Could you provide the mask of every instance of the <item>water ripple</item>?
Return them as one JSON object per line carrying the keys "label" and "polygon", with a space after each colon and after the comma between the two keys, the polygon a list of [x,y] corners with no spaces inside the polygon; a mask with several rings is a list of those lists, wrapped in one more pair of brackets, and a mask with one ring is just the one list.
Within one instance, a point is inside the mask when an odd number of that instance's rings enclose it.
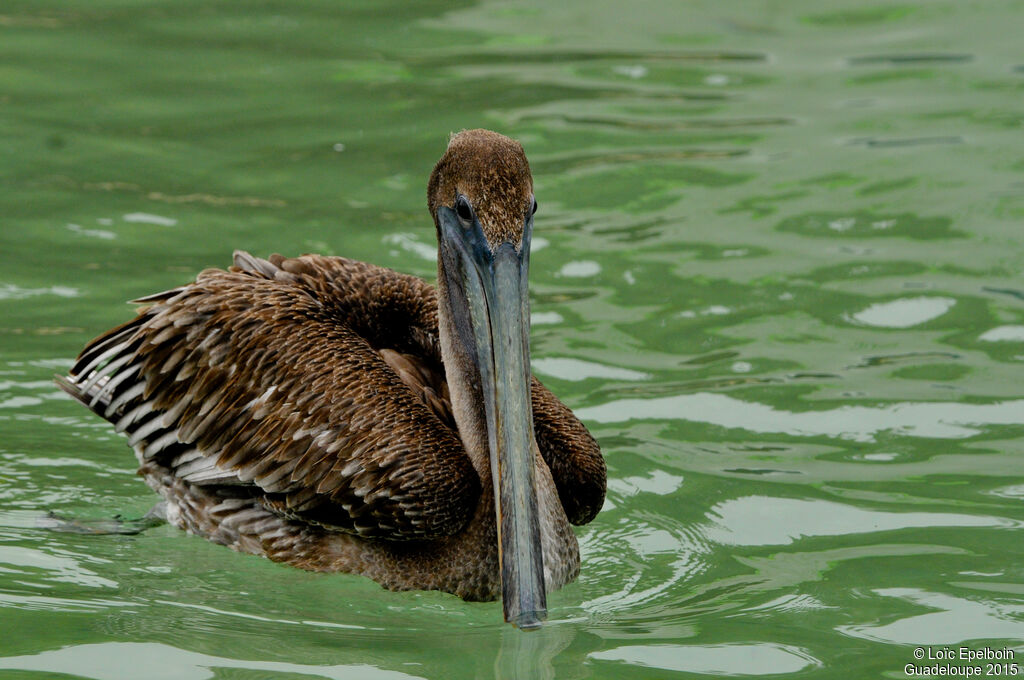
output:
{"label": "water ripple", "polygon": [[678,672],[708,675],[750,676],[795,673],[814,667],[822,666],[821,662],[805,650],[793,646],[771,643],[733,643],[717,645],[688,645],[660,644],[624,646],[589,654],[590,658],[605,661],[616,661],[630,665]]}
{"label": "water ripple", "polygon": [[837,631],[853,637],[902,645],[942,645],[982,639],[1012,641],[1016,646],[1024,637],[1024,604],[980,601],[914,588],[885,588],[874,590],[875,594],[885,598],[894,598],[936,611],[903,617],[889,623],[876,623],[838,626]]}
{"label": "water ripple", "polygon": [[875,441],[876,435],[887,431],[901,436],[946,439],[958,439],[972,437],[982,433],[987,426],[1020,424],[1024,400],[1010,400],[985,404],[950,402],[902,402],[880,407],[843,405],[833,409],[793,412],[754,402],[747,402],[725,394],[703,392],[648,399],[622,399],[576,410],[582,420],[603,423],[621,423],[633,420],[676,420],[697,422],[760,433],[777,433],[803,437],[822,436],[865,442]]}
{"label": "water ripple", "polygon": [[449,66],[453,64],[480,64],[512,62],[518,64],[539,63],[543,64],[571,62],[602,61],[636,61],[691,62],[695,63],[712,62],[735,62],[740,63],[765,62],[769,58],[766,54],[758,52],[720,51],[660,51],[566,50],[535,49],[527,50],[500,50],[446,51],[433,49],[428,52],[407,55],[406,60],[410,63],[427,66]]}
{"label": "water ripple", "polygon": [[1024,526],[1023,522],[999,517],[950,513],[910,512],[887,512],[864,509],[829,501],[794,499],[759,496],[748,496],[718,503],[708,513],[709,524],[702,529],[702,533],[708,540],[719,544],[756,546],[775,545],[786,545],[807,537],[830,536],[891,531],[910,528],[959,527],[988,527],[1018,530]]}
{"label": "water ripple", "polygon": [[367,664],[337,665],[315,665],[254,660],[242,660],[197,653],[158,643],[124,642],[110,642],[96,644],[74,645],[31,655],[0,657],[0,669],[71,675],[94,680],[117,680],[139,677],[141,668],[147,680],[212,680],[221,674],[215,669],[238,669],[255,673],[291,674],[342,680],[358,677],[370,680],[410,680],[422,677],[402,672],[381,669]]}
{"label": "water ripple", "polygon": [[975,58],[970,54],[928,53],[906,53],[904,54],[886,54],[868,55],[849,58],[848,63],[855,66],[880,64],[891,65],[947,64],[958,64],[970,62]]}

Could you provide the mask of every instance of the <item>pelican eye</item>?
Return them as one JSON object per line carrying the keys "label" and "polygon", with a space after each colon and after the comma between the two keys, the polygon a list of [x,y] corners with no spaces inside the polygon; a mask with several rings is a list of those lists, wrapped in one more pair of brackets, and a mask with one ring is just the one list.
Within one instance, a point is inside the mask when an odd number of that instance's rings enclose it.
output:
{"label": "pelican eye", "polygon": [[530,216],[535,215],[538,209],[538,203],[535,198],[532,201],[532,205],[530,211]]}
{"label": "pelican eye", "polygon": [[469,201],[465,196],[459,195],[456,200],[455,209],[458,216],[463,222],[472,223],[473,219],[473,211]]}

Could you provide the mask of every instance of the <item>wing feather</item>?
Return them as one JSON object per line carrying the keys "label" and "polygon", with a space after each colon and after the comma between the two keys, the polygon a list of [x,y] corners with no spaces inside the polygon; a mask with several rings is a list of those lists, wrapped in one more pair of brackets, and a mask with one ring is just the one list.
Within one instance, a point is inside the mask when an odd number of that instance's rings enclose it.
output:
{"label": "wing feather", "polygon": [[[435,289],[417,278],[352,260],[314,256],[260,258],[238,251],[230,270],[206,270],[194,283],[135,300],[146,305],[135,319],[97,338],[84,349],[68,378],[57,377],[60,386],[127,434],[144,466],[159,465],[186,482],[206,486],[229,485],[248,489],[277,514],[363,535],[399,540],[432,538],[455,533],[467,522],[481,486],[456,433],[438,345]],[[591,521],[604,502],[606,471],[598,445],[575,416],[534,377],[532,395],[536,439],[570,521],[579,524]]]}
{"label": "wing feather", "polygon": [[[424,353],[407,329],[433,323],[431,289],[419,280],[365,264],[333,258],[314,258],[316,262],[271,261],[240,255],[231,271],[206,270],[194,284],[141,299],[148,305],[136,319],[90,343],[61,386],[127,434],[142,462],[157,463],[193,485],[245,485],[275,512],[336,529],[395,540],[428,539],[458,532],[471,515],[480,490],[479,480],[455,432],[399,377],[373,344],[385,338],[402,351]],[[385,328],[380,320],[359,318],[396,296],[402,301]],[[429,348],[427,362],[436,362],[434,346]],[[378,295],[385,299],[366,303],[364,296]]]}

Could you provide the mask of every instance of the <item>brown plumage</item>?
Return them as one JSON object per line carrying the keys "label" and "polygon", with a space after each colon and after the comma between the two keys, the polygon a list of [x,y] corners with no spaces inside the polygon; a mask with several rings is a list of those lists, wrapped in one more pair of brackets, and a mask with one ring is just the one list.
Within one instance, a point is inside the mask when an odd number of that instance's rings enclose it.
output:
{"label": "brown plumage", "polygon": [[[471,599],[492,599],[502,594],[494,495],[479,370],[459,339],[459,292],[452,292],[452,274],[439,257],[439,290],[417,278],[354,260],[313,255],[260,259],[237,251],[232,268],[203,271],[192,284],[141,299],[138,317],[90,342],[60,386],[126,434],[140,461],[139,473],[165,499],[167,518],[177,526],[235,548],[307,569],[361,573],[392,589],[440,589]],[[533,377],[529,383],[537,496],[546,588],[558,588],[578,573],[578,548],[568,523],[588,523],[602,506],[606,471],[596,442],[573,414]],[[494,133],[477,130],[456,134],[431,176],[427,200],[441,239],[461,195],[472,204],[472,223],[495,253],[503,242],[525,252],[531,227],[532,179],[520,144]]]}

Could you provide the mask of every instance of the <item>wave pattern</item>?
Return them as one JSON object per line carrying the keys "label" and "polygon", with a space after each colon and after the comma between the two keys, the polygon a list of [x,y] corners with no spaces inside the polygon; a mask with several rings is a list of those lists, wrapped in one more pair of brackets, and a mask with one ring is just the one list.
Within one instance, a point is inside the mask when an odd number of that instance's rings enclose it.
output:
{"label": "wave pattern", "polygon": [[[920,645],[1019,646],[1024,552],[1024,314],[1019,19],[1002,4],[794,2],[759,9],[748,3],[552,3],[541,5],[407,3],[374,13],[319,0],[288,9],[98,1],[86,8],[61,2],[4,9],[0,105],[11,129],[0,212],[0,594],[0,669],[107,680],[142,665],[174,678],[245,677],[552,678],[811,674],[832,677],[898,675]],[[420,186],[450,130],[494,127],[522,139],[531,159],[540,206],[531,268],[534,371],[590,424],[608,459],[607,507],[579,536],[584,559],[580,580],[550,597],[551,621],[539,634],[522,636],[500,624],[500,605],[466,603],[439,593],[388,593],[358,576],[308,574],[237,554],[164,527],[130,537],[40,531],[48,513],[87,520],[142,516],[155,499],[134,475],[132,454],[107,428],[63,398],[50,382],[88,337],[126,318],[119,302],[178,284],[205,266],[226,265],[231,251],[344,254],[431,278],[436,252]]]}

